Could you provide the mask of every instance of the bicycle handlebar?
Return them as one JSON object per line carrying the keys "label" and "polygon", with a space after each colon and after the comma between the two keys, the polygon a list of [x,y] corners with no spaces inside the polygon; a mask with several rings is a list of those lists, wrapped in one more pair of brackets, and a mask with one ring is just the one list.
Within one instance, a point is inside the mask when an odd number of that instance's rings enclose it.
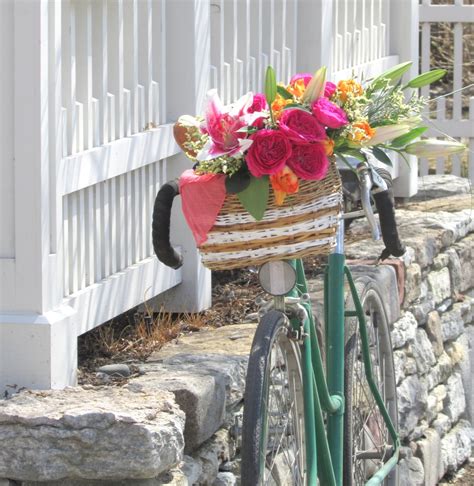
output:
{"label": "bicycle handlebar", "polygon": [[154,205],[152,223],[152,239],[154,251],[160,261],[164,264],[174,269],[180,268],[183,263],[183,257],[170,245],[170,226],[171,210],[174,198],[179,194],[178,180],[173,180],[168,182],[161,187],[156,197]]}
{"label": "bicycle handlebar", "polygon": [[395,217],[395,212],[393,192],[392,188],[390,187],[385,191],[380,192],[373,195],[379,216],[381,226],[383,242],[385,243],[385,248],[379,258],[381,261],[387,258],[391,255],[398,257],[402,256],[405,252],[406,248],[401,241],[399,235]]}
{"label": "bicycle handlebar", "polygon": [[372,232],[372,236],[374,240],[380,240],[380,232],[379,225],[376,220],[372,209],[371,202],[371,190],[373,186],[371,175],[370,177],[368,166],[365,164],[360,164],[357,169],[359,176],[360,185],[361,191],[361,203],[365,214]]}
{"label": "bicycle handlebar", "polygon": [[[389,173],[384,171],[389,180],[385,180],[387,188],[383,190],[372,193],[379,216],[382,237],[385,247],[378,260],[383,260],[392,255],[396,257],[402,256],[406,250],[400,239],[396,222],[395,215],[394,197],[392,187],[392,181]],[[357,169],[359,174],[361,190],[361,202],[371,228],[373,237],[376,240],[380,239],[379,225],[375,219],[370,201],[371,196],[372,182],[367,164],[360,164]]]}

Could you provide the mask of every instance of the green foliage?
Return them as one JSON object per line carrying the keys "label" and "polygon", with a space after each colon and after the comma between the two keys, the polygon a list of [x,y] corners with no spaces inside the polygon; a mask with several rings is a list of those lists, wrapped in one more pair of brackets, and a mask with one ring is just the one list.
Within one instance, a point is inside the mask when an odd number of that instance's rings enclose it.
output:
{"label": "green foliage", "polygon": [[389,69],[374,79],[371,84],[369,88],[372,92],[378,89],[383,86],[386,80],[390,81],[392,84],[398,80],[409,70],[413,63],[409,61],[397,65]]}
{"label": "green foliage", "polygon": [[266,101],[270,107],[276,97],[277,93],[277,85],[276,80],[275,73],[274,69],[270,66],[268,66],[266,71],[265,84],[265,93]]}
{"label": "green foliage", "polygon": [[445,69],[437,69],[421,74],[410,80],[404,88],[413,88],[415,89],[423,87],[433,83],[437,81],[445,76],[447,72]]}
{"label": "green foliage", "polygon": [[262,219],[268,204],[269,194],[269,178],[266,176],[258,178],[251,176],[250,183],[247,188],[237,194],[237,196],[245,209],[258,221]]}
{"label": "green foliage", "polygon": [[418,127],[413,129],[409,132],[401,136],[394,139],[390,142],[390,146],[398,148],[404,147],[406,145],[423,134],[427,129],[427,127]]}
{"label": "green foliage", "polygon": [[372,148],[372,152],[375,157],[381,162],[391,167],[393,165],[391,160],[385,152],[381,149],[375,146],[373,147]]}
{"label": "green foliage", "polygon": [[277,93],[285,99],[293,99],[293,96],[287,89],[280,85],[278,85],[277,88]]}

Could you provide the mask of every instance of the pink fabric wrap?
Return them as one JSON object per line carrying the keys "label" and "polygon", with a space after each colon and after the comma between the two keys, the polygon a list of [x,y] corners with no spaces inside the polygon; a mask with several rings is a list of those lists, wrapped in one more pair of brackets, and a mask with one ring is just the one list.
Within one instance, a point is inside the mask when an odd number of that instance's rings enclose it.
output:
{"label": "pink fabric wrap", "polygon": [[182,200],[182,210],[188,224],[193,233],[196,242],[198,246],[204,243],[207,239],[207,234],[214,224],[225,199],[226,194],[225,181],[225,175],[221,174],[212,174],[198,175],[192,170],[187,170],[180,176],[179,183],[179,187]]}

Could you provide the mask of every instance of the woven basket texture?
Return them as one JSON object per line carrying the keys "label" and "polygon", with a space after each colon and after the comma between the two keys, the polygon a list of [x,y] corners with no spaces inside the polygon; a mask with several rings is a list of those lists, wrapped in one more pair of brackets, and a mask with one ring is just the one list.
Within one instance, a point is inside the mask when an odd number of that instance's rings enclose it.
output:
{"label": "woven basket texture", "polygon": [[271,193],[269,203],[262,220],[256,221],[242,206],[236,195],[227,195],[223,206],[212,229],[208,234],[208,240],[199,247],[203,264],[213,270],[231,269],[264,264],[269,261],[303,257],[310,255],[327,255],[335,245],[337,223],[341,211],[342,197],[341,182],[334,158],[331,156],[329,169],[324,179],[317,181],[300,181],[298,193],[288,195],[282,206],[276,206]]}

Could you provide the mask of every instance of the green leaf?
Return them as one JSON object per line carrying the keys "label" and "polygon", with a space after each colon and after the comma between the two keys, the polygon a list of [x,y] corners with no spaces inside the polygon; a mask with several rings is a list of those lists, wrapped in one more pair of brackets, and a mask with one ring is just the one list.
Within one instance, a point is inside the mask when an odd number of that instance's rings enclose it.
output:
{"label": "green leaf", "polygon": [[274,69],[270,66],[268,66],[266,71],[265,84],[265,93],[266,101],[270,107],[276,97],[277,91],[277,86]]}
{"label": "green leaf", "polygon": [[249,172],[245,168],[245,170],[240,169],[238,172],[231,176],[226,177],[225,181],[225,185],[227,194],[236,194],[246,189],[249,185],[251,180],[251,176]]}
{"label": "green leaf", "polygon": [[374,79],[371,84],[370,87],[371,90],[374,91],[378,88],[382,80],[387,79],[393,82],[397,80],[402,77],[404,73],[408,71],[413,63],[410,61],[408,62],[402,63],[392,67]]}
{"label": "green leaf", "polygon": [[344,155],[353,157],[363,162],[367,160],[366,156],[358,149],[345,148],[344,150],[338,153],[343,152]]}
{"label": "green leaf", "polygon": [[277,88],[277,93],[285,99],[293,99],[293,96],[287,89],[280,85],[278,85]]}
{"label": "green leaf", "polygon": [[269,192],[269,178],[266,176],[258,178],[251,176],[250,183],[246,189],[238,193],[237,195],[243,207],[258,221],[262,219],[268,204]]}
{"label": "green leaf", "polygon": [[435,69],[417,76],[408,82],[404,88],[420,88],[427,85],[431,84],[445,76],[447,72],[445,69]]}
{"label": "green leaf", "polygon": [[396,138],[391,141],[390,146],[398,148],[403,147],[409,143],[423,134],[427,129],[427,127],[418,127],[413,129],[407,133]]}
{"label": "green leaf", "polygon": [[311,113],[311,110],[308,109],[303,106],[303,105],[295,103],[291,103],[287,105],[286,104],[283,108],[283,111],[290,109],[298,109],[302,111],[304,111],[308,113]]}
{"label": "green leaf", "polygon": [[372,148],[372,152],[375,157],[381,162],[391,167],[393,166],[391,159],[388,156],[383,150],[375,146],[373,147]]}

